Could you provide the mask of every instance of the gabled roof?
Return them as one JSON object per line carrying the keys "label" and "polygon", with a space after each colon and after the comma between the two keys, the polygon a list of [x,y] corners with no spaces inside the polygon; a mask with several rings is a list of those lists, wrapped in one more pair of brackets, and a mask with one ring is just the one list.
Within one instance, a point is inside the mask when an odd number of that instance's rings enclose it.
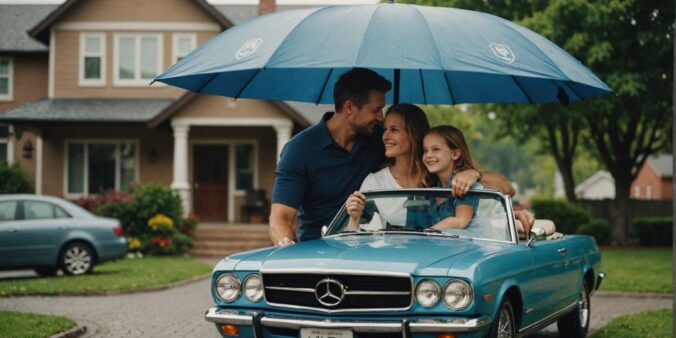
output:
{"label": "gabled roof", "polygon": [[39,41],[34,39],[26,33],[31,28],[37,23],[42,20],[58,7],[57,5],[0,5],[0,52],[48,52],[48,46]]}
{"label": "gabled roof", "polygon": [[[45,43],[48,43],[49,37],[49,28],[65,13],[76,4],[83,0],[67,0],[59,6],[46,17],[35,25],[35,26],[28,31],[29,35]],[[219,11],[205,0],[191,0],[199,7],[203,9],[208,14],[216,21],[218,22],[221,28],[226,29],[235,25]]]}
{"label": "gabled roof", "polygon": [[673,177],[673,154],[664,154],[656,156],[652,156],[648,159],[657,172],[660,177],[669,178]]}
{"label": "gabled roof", "polygon": [[603,170],[599,170],[591,176],[581,183],[575,187],[575,193],[580,194],[587,189],[598,183],[603,181],[610,182],[611,185],[614,184],[614,179],[611,174],[607,171]]}
{"label": "gabled roof", "polygon": [[[214,7],[230,20],[233,24],[237,25],[242,23],[254,17],[258,16],[258,5],[254,4],[252,5],[240,4],[236,5],[235,4],[231,5],[211,5]],[[298,9],[302,9],[316,7],[319,5],[279,5],[279,3],[276,7],[276,11],[282,11]]]}

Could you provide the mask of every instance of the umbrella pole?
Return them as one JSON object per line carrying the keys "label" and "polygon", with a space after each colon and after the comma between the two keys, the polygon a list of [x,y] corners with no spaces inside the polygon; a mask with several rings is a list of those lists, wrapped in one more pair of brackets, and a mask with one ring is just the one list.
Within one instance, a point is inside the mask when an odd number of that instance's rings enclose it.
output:
{"label": "umbrella pole", "polygon": [[398,104],[399,102],[399,97],[400,77],[400,69],[395,69],[394,72],[394,93],[393,104]]}

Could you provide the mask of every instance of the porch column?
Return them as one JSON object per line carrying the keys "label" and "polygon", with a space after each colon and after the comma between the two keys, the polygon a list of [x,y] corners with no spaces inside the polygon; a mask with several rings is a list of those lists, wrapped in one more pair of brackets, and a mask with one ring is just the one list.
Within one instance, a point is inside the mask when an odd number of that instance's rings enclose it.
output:
{"label": "porch column", "polygon": [[275,129],[277,138],[277,163],[280,158],[281,152],[284,146],[289,140],[291,136],[292,126],[291,122],[288,124],[282,124],[274,125],[273,128]]}
{"label": "porch column", "polygon": [[171,185],[172,189],[177,190],[182,200],[183,205],[184,215],[188,215],[191,211],[191,197],[190,199],[191,188],[188,179],[188,136],[190,125],[172,125],[173,129],[174,141],[173,168],[173,181]]}
{"label": "porch column", "polygon": [[15,163],[15,149],[14,149],[16,141],[16,138],[14,130],[14,126],[10,124],[9,127],[8,133],[7,154],[7,162],[10,166],[11,165]]}
{"label": "porch column", "polygon": [[42,178],[43,166],[43,140],[41,134],[36,135],[36,146],[35,150],[36,152],[35,185],[35,192],[38,196],[42,194],[42,184],[43,176]]}

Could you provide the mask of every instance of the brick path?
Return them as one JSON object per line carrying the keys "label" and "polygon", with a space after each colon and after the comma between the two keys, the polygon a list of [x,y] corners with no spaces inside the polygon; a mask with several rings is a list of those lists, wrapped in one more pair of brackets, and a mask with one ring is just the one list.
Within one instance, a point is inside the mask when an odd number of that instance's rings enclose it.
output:
{"label": "brick path", "polygon": [[[219,337],[213,325],[203,319],[204,311],[213,305],[209,291],[209,280],[205,279],[190,284],[166,290],[123,295],[79,297],[26,297],[0,298],[0,310],[31,312],[65,316],[87,326],[89,331],[88,337]],[[615,317],[625,314],[672,307],[672,299],[642,298],[612,295],[597,294],[592,299],[592,331],[602,327]],[[557,338],[556,326],[552,325],[542,332],[530,337],[537,338]]]}

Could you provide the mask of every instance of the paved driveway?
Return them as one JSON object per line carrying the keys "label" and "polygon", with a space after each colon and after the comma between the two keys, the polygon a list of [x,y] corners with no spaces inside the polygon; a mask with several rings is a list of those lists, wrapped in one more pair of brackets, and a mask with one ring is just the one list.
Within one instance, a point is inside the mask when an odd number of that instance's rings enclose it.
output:
{"label": "paved driveway", "polygon": [[[208,278],[193,283],[166,290],[113,296],[61,297],[28,297],[0,298],[0,310],[31,312],[66,316],[88,326],[88,337],[219,337],[213,325],[204,321],[203,316],[206,309],[212,306]],[[595,330],[603,326],[616,317],[624,314],[672,307],[672,299],[640,298],[621,296],[610,296],[598,294],[592,297],[592,316],[591,329]],[[551,325],[545,331],[530,337],[547,338],[559,337],[556,333],[556,325]]]}

